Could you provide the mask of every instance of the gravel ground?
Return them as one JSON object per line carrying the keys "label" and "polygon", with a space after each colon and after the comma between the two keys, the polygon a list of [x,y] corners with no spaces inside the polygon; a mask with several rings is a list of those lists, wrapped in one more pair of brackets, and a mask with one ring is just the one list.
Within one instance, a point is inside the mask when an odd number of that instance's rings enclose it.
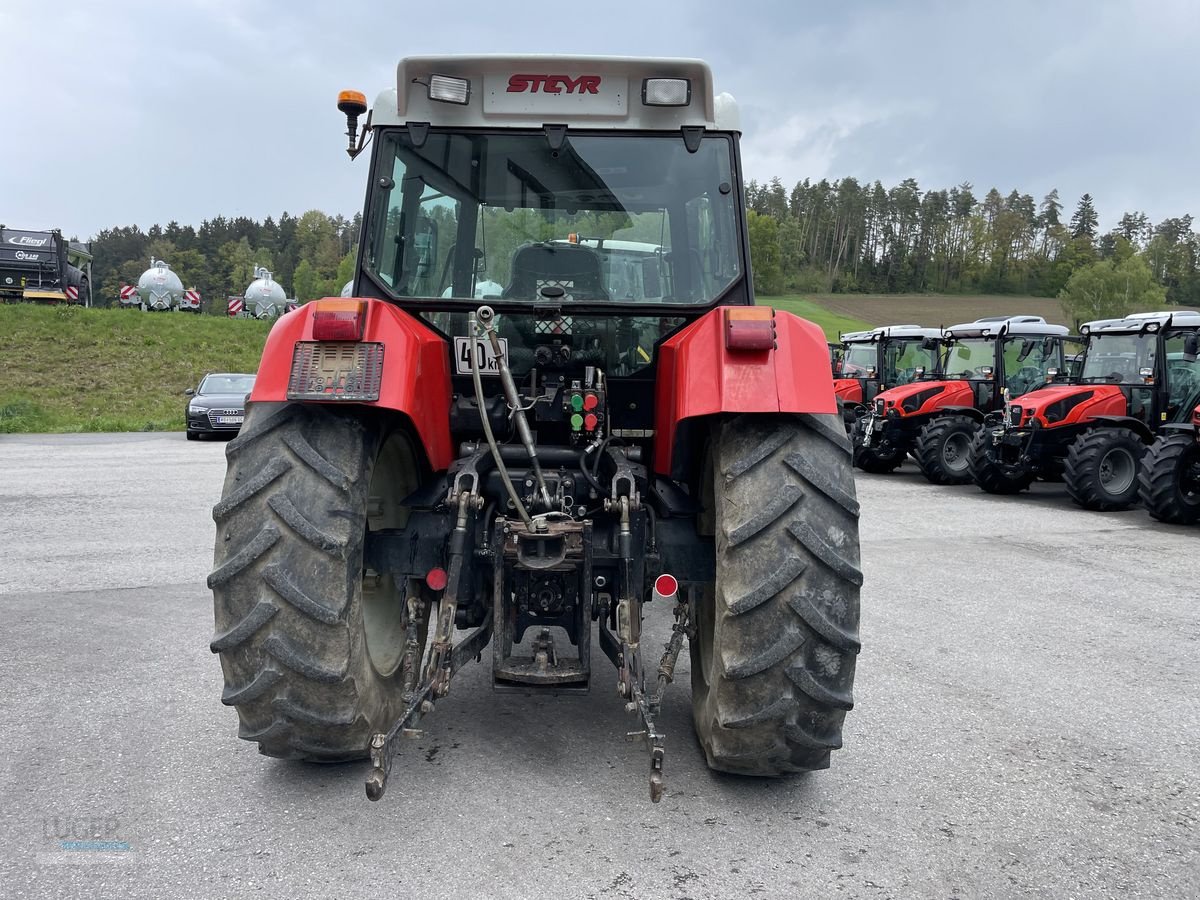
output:
{"label": "gravel ground", "polygon": [[[266,759],[236,737],[236,714],[219,703],[222,673],[207,647],[212,631],[211,596],[204,585],[213,545],[212,507],[224,476],[222,442],[185,443],[182,434],[0,437],[0,606],[4,611],[3,683],[0,884],[3,896],[576,897],[1179,897],[1199,895],[1200,621],[1196,568],[1200,531],[1154,525],[1141,510],[1103,515],[1076,510],[1058,485],[1038,485],[1031,496],[993,499],[972,488],[933,488],[912,471],[859,478],[866,585],[855,707],[831,770],[781,782],[740,779],[708,773],[691,731],[686,667],[665,703],[667,795],[658,807],[647,802],[645,750],[623,738],[635,726],[611,691],[561,698],[492,693],[484,665],[465,668],[417,741],[403,747],[385,800],[370,805],[362,794],[366,765],[315,767]],[[63,850],[63,840],[100,841],[97,850]],[[669,625],[660,614],[650,631],[664,637]]]}

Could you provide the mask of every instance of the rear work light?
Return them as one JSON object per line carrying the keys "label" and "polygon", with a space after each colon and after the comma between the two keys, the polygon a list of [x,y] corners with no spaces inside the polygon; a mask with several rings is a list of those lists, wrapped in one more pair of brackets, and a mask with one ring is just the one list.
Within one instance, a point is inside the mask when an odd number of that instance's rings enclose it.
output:
{"label": "rear work light", "polygon": [[774,349],[776,336],[774,317],[774,309],[770,307],[730,307],[725,309],[725,346],[728,351],[768,351]]}
{"label": "rear work light", "polygon": [[651,106],[681,107],[686,106],[690,103],[691,87],[689,79],[673,78],[649,78],[643,80],[642,89],[642,101],[644,105]]}
{"label": "rear work light", "polygon": [[367,305],[365,301],[350,299],[326,299],[316,301],[312,318],[312,338],[317,341],[358,341],[362,339],[365,328],[366,312]]}
{"label": "rear work light", "polygon": [[461,105],[469,104],[470,97],[470,80],[437,74],[430,76],[428,88],[429,99],[433,100]]}

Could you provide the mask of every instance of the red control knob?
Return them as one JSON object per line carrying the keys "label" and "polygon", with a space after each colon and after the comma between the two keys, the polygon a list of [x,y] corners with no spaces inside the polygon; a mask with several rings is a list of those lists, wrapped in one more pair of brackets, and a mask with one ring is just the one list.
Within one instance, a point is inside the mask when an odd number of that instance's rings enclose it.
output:
{"label": "red control knob", "polygon": [[596,415],[590,413],[586,415],[584,420],[585,430],[589,431],[594,431],[598,423],[598,419]]}
{"label": "red control knob", "polygon": [[599,398],[594,394],[587,394],[584,398],[584,409],[590,411],[596,409],[599,403]]}

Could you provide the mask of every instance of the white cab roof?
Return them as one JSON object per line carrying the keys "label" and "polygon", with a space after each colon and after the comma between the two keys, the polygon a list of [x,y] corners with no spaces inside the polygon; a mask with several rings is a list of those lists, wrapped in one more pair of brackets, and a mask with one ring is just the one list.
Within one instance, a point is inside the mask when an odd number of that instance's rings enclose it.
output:
{"label": "white cab roof", "polygon": [[1149,324],[1164,327],[1200,328],[1200,312],[1192,310],[1175,310],[1167,311],[1139,313],[1131,314],[1122,319],[1113,319],[1097,320],[1083,324],[1080,328],[1081,335],[1095,332],[1120,333],[1140,332]]}
{"label": "white cab roof", "polygon": [[1037,336],[1067,336],[1070,330],[1065,326],[1046,323],[1043,317],[1028,315],[1006,316],[1001,315],[983,317],[973,322],[956,325],[944,330],[947,336],[953,338],[982,337],[993,337],[1007,334]]}
{"label": "white cab roof", "polygon": [[941,338],[943,334],[940,328],[928,328],[916,325],[892,325],[879,327],[865,331],[845,333],[841,337],[843,343],[873,342],[886,338],[895,338],[899,339],[908,338]]}
{"label": "white cab roof", "polygon": [[[373,126],[391,126],[420,121],[439,127],[474,127],[539,128],[546,124],[564,124],[569,127],[656,130],[675,130],[684,126],[701,126],[711,130],[740,131],[740,121],[735,101],[728,94],[714,95],[711,71],[706,63],[692,59],[541,55],[484,55],[476,56],[426,56],[402,58],[397,69],[397,87],[379,93],[372,111]],[[686,106],[666,107],[644,105],[642,96],[643,80],[650,78],[687,78],[691,84],[690,100]],[[432,74],[465,79],[471,83],[466,105],[430,100],[428,84]]]}

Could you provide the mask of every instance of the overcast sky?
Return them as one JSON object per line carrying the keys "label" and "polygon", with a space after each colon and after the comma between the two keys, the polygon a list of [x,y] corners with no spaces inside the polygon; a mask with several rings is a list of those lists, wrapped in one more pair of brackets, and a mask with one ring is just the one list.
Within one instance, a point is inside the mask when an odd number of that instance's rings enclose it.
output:
{"label": "overcast sky", "polygon": [[1200,4],[1196,0],[884,1],[864,0],[656,0],[552,3],[451,0],[429,3],[284,0],[107,0],[103,2],[0,0],[4,85],[0,93],[0,222],[17,227],[54,227],[85,237],[113,224],[194,223],[216,215],[262,217],[314,208],[349,215],[362,206],[367,158],[351,165],[344,153],[344,119],[335,109],[337,91],[351,87],[373,96],[392,83],[400,56],[443,53],[521,52],[702,57],[712,65],[718,90],[731,92],[741,104],[746,178],[796,180],[852,176],[890,186],[911,175],[926,189],[971,182],[980,196],[991,186],[1041,196],[1057,186],[1068,215],[1083,192],[1092,192],[1106,228],[1126,210],[1144,210],[1154,220],[1200,211],[1200,79],[1194,54],[1200,43]]}

